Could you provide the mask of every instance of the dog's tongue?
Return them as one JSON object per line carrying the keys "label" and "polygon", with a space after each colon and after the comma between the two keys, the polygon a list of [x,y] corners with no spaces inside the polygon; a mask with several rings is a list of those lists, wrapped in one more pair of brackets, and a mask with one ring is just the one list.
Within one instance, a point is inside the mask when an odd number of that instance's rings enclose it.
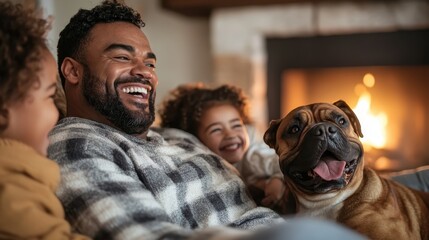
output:
{"label": "dog's tongue", "polygon": [[342,176],[346,163],[345,161],[341,161],[329,159],[324,159],[319,162],[319,164],[312,170],[317,174],[323,179],[327,181],[328,181],[340,178]]}

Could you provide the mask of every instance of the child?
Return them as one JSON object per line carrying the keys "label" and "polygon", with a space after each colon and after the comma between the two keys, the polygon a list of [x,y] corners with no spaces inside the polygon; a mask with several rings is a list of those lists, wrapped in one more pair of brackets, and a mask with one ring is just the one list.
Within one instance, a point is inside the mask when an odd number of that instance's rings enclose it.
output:
{"label": "child", "polygon": [[[283,196],[284,191],[283,176],[279,168],[278,157],[263,141],[249,143],[249,134],[245,124],[250,124],[248,113],[247,100],[241,90],[235,87],[228,85],[224,85],[214,89],[207,88],[200,84],[198,85],[183,85],[170,92],[170,98],[164,101],[159,112],[161,118],[160,127],[178,128],[188,132],[194,135],[211,150],[236,167],[244,181],[249,187],[256,202],[265,206],[273,207]],[[259,202],[260,198],[254,190],[254,188],[264,191],[263,201]]]}
{"label": "child", "polygon": [[55,60],[46,45],[45,35],[49,25],[47,21],[36,16],[33,11],[24,9],[22,5],[14,5],[9,2],[0,2],[0,170],[0,239],[87,239],[86,237],[72,234],[68,223],[64,218],[64,211],[54,192],[59,182],[59,169],[56,163],[44,157],[47,153],[48,141],[48,133],[56,123],[59,115],[53,100],[56,91],[57,75],[57,68]]}

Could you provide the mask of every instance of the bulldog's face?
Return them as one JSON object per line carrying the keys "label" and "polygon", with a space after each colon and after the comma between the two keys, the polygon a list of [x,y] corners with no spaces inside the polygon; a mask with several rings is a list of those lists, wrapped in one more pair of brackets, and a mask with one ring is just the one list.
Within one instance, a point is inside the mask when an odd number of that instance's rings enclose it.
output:
{"label": "bulldog's face", "polygon": [[356,116],[350,108],[345,102],[340,100],[333,104],[323,103],[318,103],[300,107],[292,111],[282,119],[272,121],[269,128],[264,135],[264,140],[270,147],[274,148],[279,156],[280,166],[285,178],[290,180],[294,186],[304,192],[311,193],[324,193],[339,190],[347,186],[353,177],[356,169],[359,165],[363,165],[362,159],[363,149],[362,145],[359,139],[362,135],[359,122]]}

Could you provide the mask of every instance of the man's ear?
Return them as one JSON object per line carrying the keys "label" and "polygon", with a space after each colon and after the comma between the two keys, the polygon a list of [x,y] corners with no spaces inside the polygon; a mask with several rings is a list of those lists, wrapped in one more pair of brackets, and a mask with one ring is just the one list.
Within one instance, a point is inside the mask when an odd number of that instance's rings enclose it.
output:
{"label": "man's ear", "polygon": [[82,79],[83,73],[83,68],[82,64],[73,59],[69,57],[66,57],[63,61],[61,65],[61,71],[65,78],[67,82],[71,83],[72,85],[76,84]]}

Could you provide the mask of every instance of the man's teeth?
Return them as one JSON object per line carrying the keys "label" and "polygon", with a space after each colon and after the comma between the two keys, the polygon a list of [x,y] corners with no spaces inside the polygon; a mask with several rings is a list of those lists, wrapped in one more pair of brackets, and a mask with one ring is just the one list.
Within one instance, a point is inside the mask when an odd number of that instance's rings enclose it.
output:
{"label": "man's teeth", "polygon": [[147,94],[147,89],[142,87],[126,87],[121,90],[125,93],[140,93]]}

